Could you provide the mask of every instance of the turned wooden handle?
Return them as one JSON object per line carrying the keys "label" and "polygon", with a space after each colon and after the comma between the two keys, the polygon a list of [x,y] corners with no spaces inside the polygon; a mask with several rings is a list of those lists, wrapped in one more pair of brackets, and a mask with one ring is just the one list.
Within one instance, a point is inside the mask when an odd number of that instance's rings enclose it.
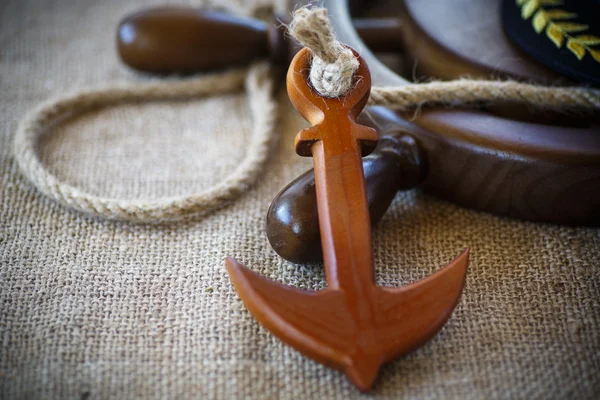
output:
{"label": "turned wooden handle", "polygon": [[[266,223],[267,237],[274,250],[285,259],[296,264],[314,264],[322,261],[321,239],[319,229],[314,170],[311,169],[286,186],[273,200],[267,214]],[[398,190],[405,190],[416,186],[424,179],[426,170],[425,161],[418,146],[413,138],[399,131],[380,139],[376,151],[363,159],[363,166],[368,204],[372,226],[376,225],[388,209]]]}
{"label": "turned wooden handle", "polygon": [[[145,10],[126,17],[119,25],[117,33],[117,44],[119,54],[124,63],[137,70],[155,73],[190,72],[224,68],[237,65],[246,65],[255,59],[270,58],[272,62],[281,65],[286,65],[299,48],[285,34],[285,26],[279,23],[269,24],[256,19],[241,17],[220,12],[187,7],[164,7]],[[376,20],[366,19],[356,21],[357,30],[373,51],[397,51],[400,47],[400,26],[398,21],[394,19]]]}
{"label": "turned wooden handle", "polygon": [[257,20],[239,17],[219,12],[181,7],[168,7],[145,10],[127,17],[119,24],[117,41],[120,57],[128,65],[138,70],[161,73],[174,72],[187,72],[220,68],[233,65],[245,64],[256,58],[266,57],[269,53],[268,29],[266,24]]}

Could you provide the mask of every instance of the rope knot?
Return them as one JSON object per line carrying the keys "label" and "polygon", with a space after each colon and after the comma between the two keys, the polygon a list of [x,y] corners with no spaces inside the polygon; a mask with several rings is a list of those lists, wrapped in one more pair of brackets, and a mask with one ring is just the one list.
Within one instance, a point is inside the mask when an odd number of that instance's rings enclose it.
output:
{"label": "rope knot", "polygon": [[315,90],[323,96],[331,98],[341,97],[352,88],[354,74],[360,65],[352,50],[341,44],[336,38],[325,8],[310,8],[304,7],[295,11],[289,29],[290,34],[299,42],[310,50],[313,55],[313,59],[309,76],[310,81]]}

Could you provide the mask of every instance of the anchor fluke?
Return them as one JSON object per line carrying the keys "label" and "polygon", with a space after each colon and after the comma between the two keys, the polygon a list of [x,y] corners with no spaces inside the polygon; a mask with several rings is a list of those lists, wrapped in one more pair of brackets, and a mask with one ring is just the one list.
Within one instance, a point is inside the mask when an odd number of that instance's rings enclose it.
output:
{"label": "anchor fluke", "polygon": [[462,293],[468,264],[468,250],[467,249],[450,264],[432,275],[403,287],[395,288],[371,286],[369,325],[362,325],[351,298],[341,289],[328,288],[318,291],[304,291],[267,279],[243,266],[232,258],[227,258],[227,268],[238,294],[255,318],[282,341],[317,361],[343,371],[360,390],[368,390],[372,385],[382,364],[407,353],[425,343],[441,329],[450,316]]}

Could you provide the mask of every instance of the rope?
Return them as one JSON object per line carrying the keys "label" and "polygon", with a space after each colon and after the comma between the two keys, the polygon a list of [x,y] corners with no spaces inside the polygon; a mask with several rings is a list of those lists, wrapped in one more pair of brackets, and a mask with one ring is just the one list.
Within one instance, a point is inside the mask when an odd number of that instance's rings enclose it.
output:
{"label": "rope", "polygon": [[[207,213],[223,206],[241,195],[255,182],[265,163],[274,136],[274,129],[277,112],[276,104],[273,98],[273,84],[269,74],[269,67],[264,63],[258,63],[246,70],[237,70],[188,80],[153,83],[135,86],[110,86],[97,90],[81,91],[68,96],[50,100],[28,114],[19,125],[14,142],[14,154],[23,174],[45,195],[64,206],[93,215],[113,219],[140,222],[157,222],[182,219],[189,216]],[[69,115],[75,115],[91,109],[139,101],[152,101],[174,99],[188,99],[202,96],[228,93],[241,89],[244,85],[248,94],[248,100],[253,118],[253,131],[250,145],[244,159],[233,172],[220,183],[200,193],[190,195],[148,200],[143,199],[135,200],[111,198],[97,196],[75,187],[55,176],[42,164],[35,150],[38,142],[48,126]]]}
{"label": "rope", "polygon": [[486,102],[506,101],[523,103],[537,108],[554,109],[579,109],[600,110],[600,90],[578,87],[550,87],[512,81],[469,80],[465,79],[445,82],[436,81],[428,83],[407,85],[398,87],[373,87],[369,98],[368,105],[378,105],[390,107],[397,109],[409,109],[438,104],[456,106]]}
{"label": "rope", "polygon": [[320,94],[326,97],[334,98],[343,96],[353,86],[353,76],[359,65],[358,61],[351,50],[340,43],[335,36],[331,23],[328,17],[327,10],[323,8],[313,8],[303,7],[296,10],[288,30],[293,37],[304,46],[310,49],[313,56],[309,78],[312,85]]}
{"label": "rope", "polygon": [[[85,213],[111,219],[139,222],[157,222],[182,219],[190,216],[208,213],[229,203],[249,189],[263,169],[273,139],[277,107],[273,97],[273,84],[267,64],[258,63],[246,70],[237,70],[188,80],[170,81],[134,86],[109,86],[102,89],[77,92],[71,95],[50,100],[29,113],[19,125],[14,142],[15,158],[23,173],[42,193],[60,204]],[[130,102],[196,98],[202,96],[228,93],[241,89],[244,85],[248,94],[249,105],[253,118],[253,131],[250,145],[245,158],[231,174],[220,183],[200,193],[159,199],[137,200],[110,198],[94,195],[73,186],[54,175],[42,164],[35,150],[38,142],[49,126],[69,115],[79,114],[87,110]],[[542,108],[600,110],[600,90],[577,87],[551,87],[508,81],[459,80],[447,82],[435,82],[394,87],[372,87],[369,104],[405,109],[417,108],[427,104],[440,104],[453,106],[494,101],[513,101]],[[359,63],[352,51],[337,41],[325,8],[304,8],[297,9],[289,29],[292,36],[312,51],[313,57],[310,74],[311,84],[321,95],[334,98],[342,96],[352,88],[354,75]]]}
{"label": "rope", "polygon": [[[379,105],[401,109],[412,109],[431,104],[457,106],[483,102],[502,101],[525,103],[530,106],[548,109],[580,109],[594,111],[600,110],[600,90],[578,87],[552,87],[509,81],[464,80],[413,84],[397,87],[373,87],[368,105]],[[358,66],[358,61],[352,52],[337,40],[325,8],[312,8],[304,7],[295,11],[289,30],[293,37],[312,52],[313,59],[309,76],[311,84],[317,92],[326,97],[340,97],[353,87],[353,76]]]}

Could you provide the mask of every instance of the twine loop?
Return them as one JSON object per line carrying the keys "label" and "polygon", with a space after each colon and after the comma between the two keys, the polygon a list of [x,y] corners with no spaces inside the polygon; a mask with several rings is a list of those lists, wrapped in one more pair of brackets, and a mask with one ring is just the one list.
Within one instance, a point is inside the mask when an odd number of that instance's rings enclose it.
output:
{"label": "twine loop", "polygon": [[311,8],[303,7],[295,11],[293,19],[289,27],[290,34],[300,43],[311,50],[313,56],[309,79],[314,88],[323,96],[333,98],[342,96],[353,86],[353,77],[359,65],[358,61],[351,50],[343,45],[336,39],[326,8]]}

